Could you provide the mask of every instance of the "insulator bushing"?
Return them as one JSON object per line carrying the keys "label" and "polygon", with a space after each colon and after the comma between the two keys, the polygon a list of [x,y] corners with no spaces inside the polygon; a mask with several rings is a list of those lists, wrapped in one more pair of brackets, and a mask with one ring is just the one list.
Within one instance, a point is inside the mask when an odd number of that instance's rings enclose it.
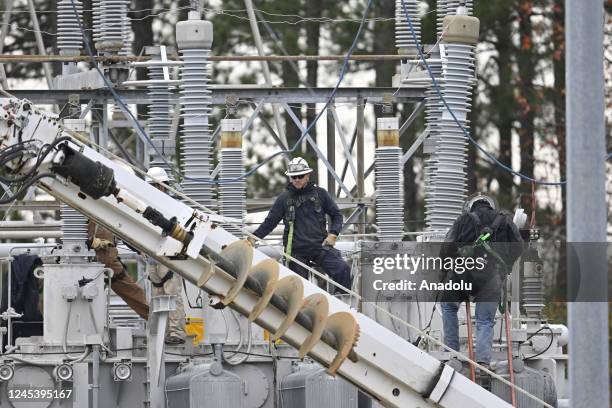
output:
{"label": "insulator bushing", "polygon": [[[432,182],[433,188],[428,199],[428,227],[435,230],[445,229],[451,227],[453,223],[461,214],[467,191],[467,175],[466,171],[467,157],[467,139],[463,131],[457,124],[447,109],[443,108],[439,124],[439,137],[436,149],[436,167]],[[474,71],[474,46],[466,44],[446,44],[447,64],[444,77],[445,77],[442,93],[448,105],[463,128],[469,133],[469,125],[467,119],[467,115],[471,109],[471,99]]]}
{"label": "insulator bushing", "polygon": [[[445,10],[444,11],[445,15],[456,15],[458,8],[462,5],[463,1],[461,0],[446,0]],[[473,15],[473,0],[467,0],[464,5],[466,9],[467,15]]]}
{"label": "insulator bushing", "polygon": [[183,123],[181,134],[181,159],[185,179],[182,184],[184,193],[200,204],[210,208],[214,208],[213,193],[213,185],[211,181],[211,164],[212,138],[209,126],[209,116],[211,112],[211,92],[209,84],[212,73],[212,66],[209,60],[210,50],[212,43],[212,23],[199,19],[199,13],[189,12],[189,20],[180,22],[176,25],[176,32],[177,44],[182,55],[183,63],[181,70],[180,100]]}
{"label": "insulator bushing", "polygon": [[99,7],[100,11],[99,18],[100,27],[97,40],[95,44],[97,50],[104,52],[118,52],[125,47],[126,38],[129,38],[129,26],[126,22],[129,3],[129,0],[100,0]]}
{"label": "insulator bushing", "polygon": [[[171,178],[173,173],[167,162],[173,163],[174,157],[174,151],[175,145],[174,141],[170,139],[170,135],[172,127],[172,119],[173,105],[171,102],[171,92],[170,87],[166,84],[159,83],[148,85],[148,92],[150,103],[148,106],[148,130],[149,134],[158,151],[165,157],[161,157],[154,149],[150,149],[151,157],[150,167],[163,167]],[[148,67],[148,75],[150,80],[157,81],[165,80],[164,76],[163,67],[158,65],[153,65]],[[161,61],[160,54],[152,55],[151,62]]]}
{"label": "insulator bushing", "polygon": [[87,229],[88,225],[87,218],[77,211],[66,204],[61,204],[60,209],[60,216],[62,223],[62,242],[65,244],[69,242],[78,243],[84,243],[87,239]]}
{"label": "insulator bushing", "polygon": [[446,16],[447,4],[450,0],[437,0],[436,5],[436,22],[437,38],[439,39],[442,34],[443,22],[444,17]]}
{"label": "insulator bushing", "polygon": [[[428,125],[433,125],[434,135],[432,155],[426,164],[425,174],[426,180],[426,221],[428,231],[449,229],[462,211],[467,189],[467,147],[468,141],[461,127],[469,134],[469,124],[466,118],[471,109],[472,98],[472,89],[474,82],[474,38],[477,38],[478,20],[465,15],[453,16],[460,2],[447,0],[445,7],[448,14],[443,20],[445,31],[441,47],[441,57],[445,62],[443,79],[438,82],[443,97],[461,126],[457,124],[447,108],[443,106],[440,100],[436,101],[437,93],[433,87],[428,91],[434,91],[428,96],[432,99],[431,110],[436,114],[428,118]],[[471,1],[466,5],[469,13],[471,10]],[[456,24],[460,21],[467,24]]]}
{"label": "insulator bushing", "polygon": [[[219,205],[221,215],[243,221],[246,215],[246,183],[244,179],[237,181],[227,181],[240,178],[244,173],[244,157],[242,147],[242,121],[239,119],[224,119],[221,121],[220,160],[220,175],[221,183],[219,187]],[[224,228],[238,237],[242,238],[244,235],[240,228],[244,226],[242,224],[238,226],[230,225],[224,225]]]}
{"label": "insulator bushing", "polygon": [[[76,210],[65,204],[61,204],[60,209],[60,218],[62,222],[62,241],[64,244],[71,243],[77,243],[82,244],[88,239],[88,221],[86,217]],[[64,119],[63,123],[66,128],[77,132],[84,133],[86,124],[84,119]]]}
{"label": "insulator bushing", "polygon": [[102,0],[92,0],[92,39],[94,43],[97,43],[99,40],[101,29],[101,9],[100,5]]}
{"label": "insulator bushing", "polygon": [[378,237],[380,241],[401,241],[403,237],[404,201],[403,190],[403,182],[402,149],[398,146],[399,140],[399,127],[398,118],[377,118],[377,135],[378,147],[375,153],[376,210],[376,221],[378,228]]}
{"label": "insulator bushing", "polygon": [[[74,0],[74,4],[69,0],[62,0],[57,3],[57,45],[60,55],[73,56],[79,55],[83,45],[83,38],[80,23],[82,24],[83,7],[81,1]],[[74,13],[76,8],[78,16]]]}
{"label": "insulator bushing", "polygon": [[[433,213],[433,208],[432,197],[434,196],[435,188],[433,181],[438,167],[438,162],[437,151],[439,142],[440,122],[443,105],[432,82],[425,93],[426,109],[425,119],[429,133],[427,138],[424,142],[424,153],[430,154],[425,163],[424,173],[425,197],[425,209],[427,229],[430,231],[435,229],[432,225],[430,217]],[[439,87],[443,89],[442,66],[439,61],[430,61],[429,63],[432,73],[436,79]]]}
{"label": "insulator bushing", "polygon": [[119,55],[127,56],[132,55],[132,42],[131,21],[126,12],[124,19],[123,26],[124,37],[123,38],[123,46],[119,52]]}
{"label": "insulator bushing", "polygon": [[[395,37],[396,47],[400,50],[400,54],[405,54],[418,55],[413,35],[407,20],[403,5],[402,4],[402,0],[396,0],[395,15]],[[419,1],[415,0],[403,0],[417,39],[420,43],[421,35],[421,19],[419,13]]]}
{"label": "insulator bushing", "polygon": [[[444,18],[448,15],[453,15],[457,14],[458,7],[461,5],[462,1],[460,0],[437,0],[437,15],[436,19],[437,23],[437,38],[440,38],[443,32],[443,22]],[[467,15],[473,15],[473,0],[468,0],[465,5],[467,11]]]}
{"label": "insulator bushing", "polygon": [[520,291],[521,305],[528,318],[541,318],[544,305],[544,299],[543,276],[542,263],[538,261],[530,262],[523,262],[523,275],[521,281],[521,289]]}

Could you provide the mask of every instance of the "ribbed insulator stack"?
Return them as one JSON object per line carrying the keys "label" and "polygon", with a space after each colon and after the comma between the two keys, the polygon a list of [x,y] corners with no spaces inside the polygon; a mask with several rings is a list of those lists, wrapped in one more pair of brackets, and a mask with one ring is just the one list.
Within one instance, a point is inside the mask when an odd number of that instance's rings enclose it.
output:
{"label": "ribbed insulator stack", "polygon": [[[173,172],[167,162],[172,163],[174,159],[175,141],[169,137],[171,130],[172,121],[171,114],[173,110],[170,98],[171,94],[169,86],[166,84],[156,84],[148,85],[148,94],[151,102],[148,106],[148,131],[150,136],[158,151],[165,156],[165,160],[153,149],[150,150],[151,156],[150,167],[160,167],[164,169],[172,179]],[[148,75],[150,80],[156,81],[160,81],[164,80],[163,67],[158,65],[152,65],[148,67]],[[153,64],[161,60],[159,53],[157,53],[150,58]]]}
{"label": "ribbed insulator stack", "polygon": [[[219,206],[221,215],[243,221],[246,215],[246,184],[244,180],[223,183],[224,180],[232,180],[241,177],[244,173],[244,159],[242,147],[242,121],[239,119],[222,119],[221,124],[220,147],[220,175],[221,183],[219,189]],[[239,229],[245,225],[242,224],[238,226],[230,225],[224,225],[224,228],[238,237],[242,238],[245,234]]]}
{"label": "ribbed insulator stack", "polygon": [[[433,213],[432,202],[433,193],[435,189],[433,180],[438,168],[438,163],[437,150],[439,141],[440,125],[440,121],[442,113],[443,105],[433,84],[430,84],[425,92],[426,114],[426,122],[429,134],[424,143],[424,153],[429,154],[429,156],[426,160],[424,171],[425,199],[425,209],[427,229],[430,230],[436,229],[432,227],[430,217]],[[430,60],[429,63],[431,70],[437,81],[439,87],[443,90],[442,66],[441,62]]]}
{"label": "ribbed insulator stack", "polygon": [[[450,15],[456,15],[458,7],[464,2],[461,0],[437,0],[437,36],[439,39],[443,31],[443,21],[445,16]],[[467,11],[467,15],[473,15],[473,0],[467,0],[465,6]]]}
{"label": "ribbed insulator stack", "polygon": [[401,241],[403,237],[404,202],[403,189],[402,150],[399,146],[399,120],[394,117],[385,117],[377,119],[377,142],[378,146],[375,153],[376,212],[376,221],[378,228],[378,237],[380,241],[389,241],[394,242]]}
{"label": "ribbed insulator stack", "polygon": [[[79,56],[83,45],[83,38],[79,23],[82,19],[83,9],[81,1],[74,0],[74,8],[71,0],[62,0],[57,3],[57,46],[60,55],[75,56]],[[78,16],[74,13],[76,8]]]}
{"label": "ribbed insulator stack", "polygon": [[64,244],[71,243],[84,243],[87,239],[87,218],[71,207],[61,203],[60,210],[60,216],[62,223],[62,241]]}
{"label": "ribbed insulator stack", "polygon": [[[430,219],[433,214],[432,201],[434,194],[435,188],[433,180],[438,168],[437,148],[439,141],[439,125],[443,106],[436,89],[433,83],[430,83],[425,93],[426,113],[426,122],[429,133],[427,138],[424,142],[423,147],[424,152],[430,156],[426,159],[424,171],[425,199],[425,210],[427,230],[433,230],[431,219]],[[446,11],[448,0],[437,0],[436,6],[437,20],[437,38],[439,39],[443,31],[443,20],[446,15]],[[439,88],[443,90],[442,65],[439,60],[428,60],[431,71],[437,82]],[[440,58],[443,58],[443,52],[440,48]]]}
{"label": "ribbed insulator stack", "polygon": [[444,17],[446,16],[447,4],[450,0],[437,0],[436,5],[436,19],[437,25],[436,23],[437,38],[439,39],[442,34]]}
{"label": "ribbed insulator stack", "polygon": [[214,208],[213,193],[213,183],[202,180],[211,180],[211,161],[212,137],[209,127],[209,116],[211,112],[211,91],[209,85],[212,69],[209,59],[210,49],[212,45],[212,23],[201,20],[198,12],[190,11],[188,20],[179,22],[176,27],[176,37],[179,50],[182,55],[183,65],[181,69],[180,101],[183,124],[181,135],[181,160],[185,179],[182,184],[184,193],[200,204],[210,208]]}
{"label": "ribbed insulator stack", "polygon": [[[402,0],[396,0],[395,15],[395,38],[396,46],[399,50],[400,54],[412,54],[417,55],[416,46],[413,35],[410,29],[402,3]],[[419,1],[415,0],[403,0],[413,28],[415,32],[417,40],[420,41],[421,35],[421,20],[419,14]]]}
{"label": "ribbed insulator stack", "polygon": [[95,44],[99,41],[101,29],[101,9],[100,5],[102,0],[92,0],[92,39]]}
{"label": "ribbed insulator stack", "polygon": [[542,265],[541,261],[533,259],[523,263],[523,275],[521,281],[521,287],[520,292],[521,304],[527,317],[537,319],[542,317],[542,311],[544,307],[544,295],[543,280]]}
{"label": "ribbed insulator stack", "polygon": [[125,9],[123,21],[123,48],[119,51],[119,55],[128,56],[132,55],[132,45],[133,39],[131,27],[131,20],[128,14],[130,2],[129,0],[125,2],[124,7]]}
{"label": "ribbed insulator stack", "polygon": [[[458,8],[462,5],[463,1],[461,0],[446,0],[445,15],[456,15],[457,13]],[[473,0],[469,0],[465,2],[466,12],[467,10],[467,15],[472,15],[473,13]]]}
{"label": "ribbed insulator stack", "polygon": [[99,24],[98,37],[95,44],[97,50],[103,52],[109,52],[113,53],[118,52],[123,48],[125,39],[129,37],[129,31],[125,31],[128,27],[125,23],[129,2],[129,0],[100,0],[99,5],[99,15],[98,19]]}
{"label": "ribbed insulator stack", "polygon": [[[436,230],[449,228],[461,213],[466,195],[467,177],[466,170],[468,141],[463,132],[451,115],[446,107],[442,112],[439,139],[436,150],[437,167],[433,180],[433,190],[429,198],[428,227]],[[477,18],[463,15],[449,15],[444,19],[445,33],[443,41],[446,52],[446,60],[442,93],[449,107],[463,128],[469,132],[467,116],[471,108],[472,87],[474,82],[474,46],[478,38],[479,22]]]}
{"label": "ribbed insulator stack", "polygon": [[[60,218],[62,222],[62,242],[64,245],[71,244],[82,244],[88,239],[88,221],[86,217],[73,208],[62,203],[60,207]],[[86,123],[84,119],[64,119],[63,123],[66,128],[79,133],[85,134]]]}

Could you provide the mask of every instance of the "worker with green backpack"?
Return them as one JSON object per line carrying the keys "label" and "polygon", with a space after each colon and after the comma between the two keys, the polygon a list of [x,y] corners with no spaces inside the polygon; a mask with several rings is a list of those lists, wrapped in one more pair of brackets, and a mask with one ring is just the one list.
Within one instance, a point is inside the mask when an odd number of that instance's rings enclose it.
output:
{"label": "worker with green backpack", "polygon": [[[253,234],[260,238],[265,238],[283,219],[285,228],[283,238],[286,253],[307,265],[312,264],[319,266],[336,282],[349,289],[351,285],[350,267],[342,258],[340,252],[334,246],[343,224],[343,218],[338,207],[327,191],[310,181],[310,174],[312,170],[304,158],[298,157],[291,160],[285,174],[291,179],[285,191],[278,196],[265,220]],[[308,280],[308,271],[296,263],[289,260],[287,266],[304,278]],[[326,215],[330,217],[331,222],[328,229]],[[343,293],[342,289],[336,288],[334,293]]]}
{"label": "worker with green backpack", "polygon": [[463,213],[449,230],[440,257],[483,257],[486,261],[486,267],[480,270],[475,269],[458,275],[455,271],[445,271],[445,279],[472,283],[472,289],[469,293],[459,292],[445,292],[441,299],[441,304],[445,344],[459,352],[459,334],[457,313],[461,303],[473,300],[476,304],[475,314],[476,328],[476,361],[485,366],[490,365],[495,317],[502,294],[502,287],[516,260],[522,254],[522,237],[512,218],[508,213],[500,211],[496,200],[488,194],[476,193],[466,200]]}

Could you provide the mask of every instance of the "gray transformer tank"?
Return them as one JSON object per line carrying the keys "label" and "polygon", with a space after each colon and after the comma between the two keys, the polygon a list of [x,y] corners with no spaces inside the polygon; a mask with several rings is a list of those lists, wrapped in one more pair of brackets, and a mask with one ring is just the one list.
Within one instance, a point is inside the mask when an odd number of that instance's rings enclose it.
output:
{"label": "gray transformer tank", "polygon": [[281,408],[358,408],[358,389],[344,379],[337,377],[333,377],[327,374],[324,368],[318,367],[312,367],[299,370],[283,378],[280,387]]}
{"label": "gray transformer tank", "polygon": [[252,365],[244,364],[239,366],[225,367],[216,362],[199,364],[188,364],[178,369],[177,374],[168,378],[165,385],[167,406],[174,408],[197,408],[207,406],[213,406],[217,408],[260,408],[273,397],[268,383],[268,379],[264,372]]}

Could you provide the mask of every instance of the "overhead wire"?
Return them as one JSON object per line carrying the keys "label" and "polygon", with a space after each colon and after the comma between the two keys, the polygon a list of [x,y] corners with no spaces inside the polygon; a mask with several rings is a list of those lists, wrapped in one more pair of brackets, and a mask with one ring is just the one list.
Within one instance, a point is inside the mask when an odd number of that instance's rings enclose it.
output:
{"label": "overhead wire", "polygon": [[[272,13],[259,9],[255,9],[258,13],[266,14],[272,17],[291,18],[296,20],[273,20],[259,19],[260,22],[268,24],[279,24],[296,25],[304,23],[326,23],[330,24],[353,23],[358,23],[361,19],[353,18],[305,17],[293,14]],[[183,11],[191,9],[190,5],[176,8],[154,8],[134,9],[128,10],[132,13],[152,12],[142,17],[130,17],[130,21],[141,21],[166,15],[178,14]],[[246,9],[236,9],[238,10],[225,9],[203,8],[204,12],[212,14],[223,15],[243,21],[249,21],[248,17],[234,14],[243,12],[246,13]],[[55,37],[59,34],[56,33],[24,27],[15,26],[13,21],[8,23],[0,23],[0,26],[9,26],[12,30],[38,33]],[[394,21],[396,18],[388,17],[376,17],[365,20],[369,23],[386,22]],[[0,14],[7,13],[14,15],[32,13],[27,10],[0,10]],[[56,14],[57,10],[35,10],[34,12],[39,15],[52,14]],[[83,9],[82,12],[92,12],[92,9]],[[91,32],[94,30],[86,27],[85,32]],[[426,13],[431,13],[431,10]]]}
{"label": "overhead wire", "polygon": [[[258,13],[267,15],[271,17],[293,18],[301,22],[339,23],[351,22],[358,23],[362,20],[359,18],[342,18],[320,17],[306,17],[296,14],[292,14],[274,13],[260,9],[253,9]],[[174,8],[154,8],[130,9],[129,12],[132,13],[151,12],[149,16],[153,17],[164,14],[175,14],[185,10],[191,10],[192,6],[182,6]],[[247,9],[202,8],[203,12],[215,14],[225,14],[235,18],[235,15],[228,13],[247,13]],[[374,17],[365,20],[368,22],[386,22],[395,21],[395,17]],[[32,12],[26,10],[0,10],[0,14],[8,13],[9,14],[28,14]],[[41,15],[50,14],[57,14],[58,10],[35,10],[34,12]],[[294,23],[294,21],[274,21],[271,23]],[[95,11],[92,9],[83,9],[82,12],[90,12]],[[436,10],[429,10],[426,14],[432,13]],[[134,20],[139,20],[142,18],[137,18]],[[243,18],[241,15],[237,17]]]}

